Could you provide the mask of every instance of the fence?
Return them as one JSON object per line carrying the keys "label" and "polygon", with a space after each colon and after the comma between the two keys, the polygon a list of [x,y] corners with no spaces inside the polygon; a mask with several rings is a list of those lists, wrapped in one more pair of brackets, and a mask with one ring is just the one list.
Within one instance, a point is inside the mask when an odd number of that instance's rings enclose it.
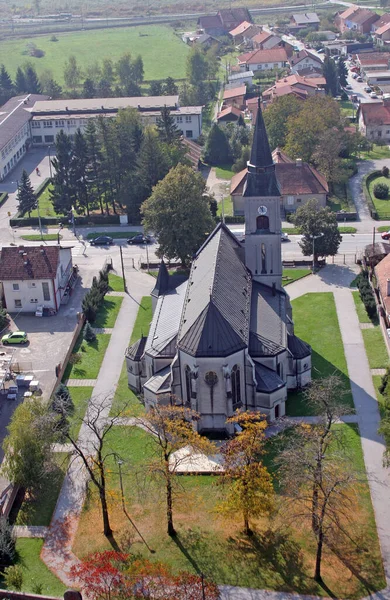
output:
{"label": "fence", "polygon": [[72,339],[62,365],[60,364],[56,372],[57,376],[49,397],[50,398],[60,383],[64,374],[67,365],[70,357],[72,353],[77,340],[83,327],[85,321],[85,317],[83,313],[78,313],[78,322],[74,330]]}

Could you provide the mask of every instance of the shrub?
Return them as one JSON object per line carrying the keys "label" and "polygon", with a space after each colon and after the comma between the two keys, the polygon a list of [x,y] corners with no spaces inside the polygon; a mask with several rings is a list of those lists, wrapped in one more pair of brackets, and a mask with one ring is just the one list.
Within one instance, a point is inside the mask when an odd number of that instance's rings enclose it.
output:
{"label": "shrub", "polygon": [[12,528],[5,517],[0,517],[0,565],[11,565],[15,558],[15,539],[12,532]]}
{"label": "shrub", "polygon": [[22,568],[18,565],[8,566],[4,571],[4,582],[7,589],[12,589],[18,591],[22,590],[23,582],[23,575]]}
{"label": "shrub", "polygon": [[378,389],[380,393],[380,394],[385,395],[387,394],[387,387],[389,382],[390,374],[390,367],[389,365],[386,369],[386,373],[382,376],[381,383]]}
{"label": "shrub", "polygon": [[57,39],[56,35],[53,34],[50,38],[50,41],[52,42],[56,42],[58,41],[58,37]]}
{"label": "shrub", "polygon": [[74,405],[68,388],[65,384],[61,383],[60,384],[55,391],[52,399],[51,406],[52,410],[57,413],[62,415],[64,414],[67,416],[73,413],[74,409]]}
{"label": "shrub", "polygon": [[381,170],[382,176],[386,178],[390,177],[389,176],[389,172],[390,172],[388,167],[387,166],[383,166]]}
{"label": "shrub", "polygon": [[383,183],[378,183],[374,185],[374,196],[379,199],[386,199],[388,196],[389,190],[389,186]]}
{"label": "shrub", "polygon": [[69,358],[69,363],[73,365],[78,364],[81,362],[82,358],[80,354],[78,353],[72,353]]}
{"label": "shrub", "polygon": [[89,343],[95,342],[96,340],[96,335],[91,326],[89,322],[87,320],[84,330],[84,339]]}

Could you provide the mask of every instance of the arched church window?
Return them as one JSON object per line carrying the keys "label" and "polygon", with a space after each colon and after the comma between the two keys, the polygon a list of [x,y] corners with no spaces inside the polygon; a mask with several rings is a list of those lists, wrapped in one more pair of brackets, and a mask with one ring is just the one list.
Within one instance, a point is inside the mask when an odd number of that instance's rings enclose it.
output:
{"label": "arched church window", "polygon": [[232,398],[233,410],[235,410],[241,406],[241,390],[240,373],[240,369],[238,365],[235,365],[232,369],[231,378]]}
{"label": "arched church window", "polygon": [[186,395],[186,399],[189,404],[191,400],[191,370],[190,368],[187,364],[185,367],[185,379]]}
{"label": "arched church window", "polygon": [[256,226],[257,230],[269,230],[269,217],[265,215],[261,215],[257,217],[256,222]]}
{"label": "arched church window", "polygon": [[264,243],[262,243],[261,246],[261,264],[262,268],[261,272],[262,274],[266,274],[267,273],[266,256],[266,247]]}

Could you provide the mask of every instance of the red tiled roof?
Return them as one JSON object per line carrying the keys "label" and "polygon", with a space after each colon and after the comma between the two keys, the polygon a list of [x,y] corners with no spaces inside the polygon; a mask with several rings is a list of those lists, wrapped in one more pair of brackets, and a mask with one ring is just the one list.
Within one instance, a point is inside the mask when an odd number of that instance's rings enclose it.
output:
{"label": "red tiled roof", "polygon": [[243,33],[253,25],[247,21],[243,21],[243,22],[239,24],[236,28],[230,31],[229,34],[233,37],[234,37]]}
{"label": "red tiled roof", "polygon": [[265,31],[263,31],[256,34],[256,35],[252,37],[252,41],[256,43],[261,44],[263,43],[272,37],[274,37],[273,34]]}
{"label": "red tiled roof", "polygon": [[283,86],[274,86],[263,92],[263,95],[265,99],[269,96],[273,98],[281,97],[287,95],[292,94],[300,98],[305,99],[308,95],[308,91],[294,86],[288,85]]}
{"label": "red tiled roof", "polygon": [[390,279],[390,254],[389,254],[381,260],[376,266],[374,270],[376,275],[377,281],[380,291],[381,298],[386,310],[387,314],[390,314],[390,297],[387,293],[387,280]]}
{"label": "red tiled roof", "polygon": [[387,66],[389,62],[390,57],[389,53],[385,52],[371,52],[373,53],[361,54],[358,55],[358,60],[362,66],[377,65],[382,65]]}
{"label": "red tiled roof", "polygon": [[381,35],[390,29],[390,22],[387,22],[377,29],[376,28],[375,35]]}
{"label": "red tiled roof", "polygon": [[322,62],[320,58],[314,54],[310,52],[305,49],[304,49],[296,53],[291,57],[289,61],[291,65],[293,65],[297,64],[303,60],[307,58],[309,58],[313,60],[318,63],[322,64]]}
{"label": "red tiled roof", "polygon": [[59,261],[59,252],[60,250],[58,246],[20,246],[18,247],[3,247],[0,256],[0,281],[11,280],[50,279],[55,278]]}
{"label": "red tiled roof", "polygon": [[186,159],[190,160],[191,164],[196,171],[198,168],[199,162],[201,158],[202,151],[202,147],[201,147],[195,142],[187,138],[183,137],[181,141],[186,151]]}
{"label": "red tiled roof", "polygon": [[242,55],[238,57],[239,64],[240,63],[250,64],[254,63],[259,64],[266,63],[287,62],[287,56],[286,52],[284,48],[274,48],[272,49],[256,50]]}
{"label": "red tiled roof", "polygon": [[237,87],[229,89],[226,89],[224,92],[223,99],[225,100],[236,97],[243,96],[246,94],[246,88],[245,84],[244,84]]}
{"label": "red tiled roof", "polygon": [[363,119],[364,125],[390,125],[390,105],[386,105],[382,102],[383,103],[361,103],[359,106],[359,113],[361,112]]}
{"label": "red tiled roof", "polygon": [[350,20],[357,24],[363,25],[361,24],[363,24],[371,19],[379,19],[379,15],[378,15],[370,10],[369,9],[359,8],[359,10],[350,17]]}
{"label": "red tiled roof", "polygon": [[355,5],[352,5],[343,12],[338,16],[342,19],[346,19],[350,17],[356,12],[359,10],[359,7]]}
{"label": "red tiled roof", "polygon": [[241,111],[237,108],[233,106],[230,106],[218,113],[217,117],[217,121],[229,115],[230,114],[232,114],[238,118],[242,115],[242,111]]}
{"label": "red tiled roof", "polygon": [[232,194],[237,193],[239,186],[244,183],[247,173],[247,168],[246,168],[241,171],[237,173],[232,177],[231,181],[230,190],[230,194]]}

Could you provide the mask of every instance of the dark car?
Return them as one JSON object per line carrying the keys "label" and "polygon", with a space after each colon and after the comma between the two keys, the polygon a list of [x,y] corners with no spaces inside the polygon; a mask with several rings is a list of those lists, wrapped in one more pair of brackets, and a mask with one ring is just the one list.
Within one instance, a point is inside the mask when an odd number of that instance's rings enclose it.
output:
{"label": "dark car", "polygon": [[93,245],[112,245],[113,243],[113,238],[112,238],[108,236],[98,236],[90,241],[90,244]]}
{"label": "dark car", "polygon": [[149,244],[153,242],[153,240],[150,235],[137,234],[137,235],[131,238],[127,239],[127,243],[132,245],[141,244]]}

